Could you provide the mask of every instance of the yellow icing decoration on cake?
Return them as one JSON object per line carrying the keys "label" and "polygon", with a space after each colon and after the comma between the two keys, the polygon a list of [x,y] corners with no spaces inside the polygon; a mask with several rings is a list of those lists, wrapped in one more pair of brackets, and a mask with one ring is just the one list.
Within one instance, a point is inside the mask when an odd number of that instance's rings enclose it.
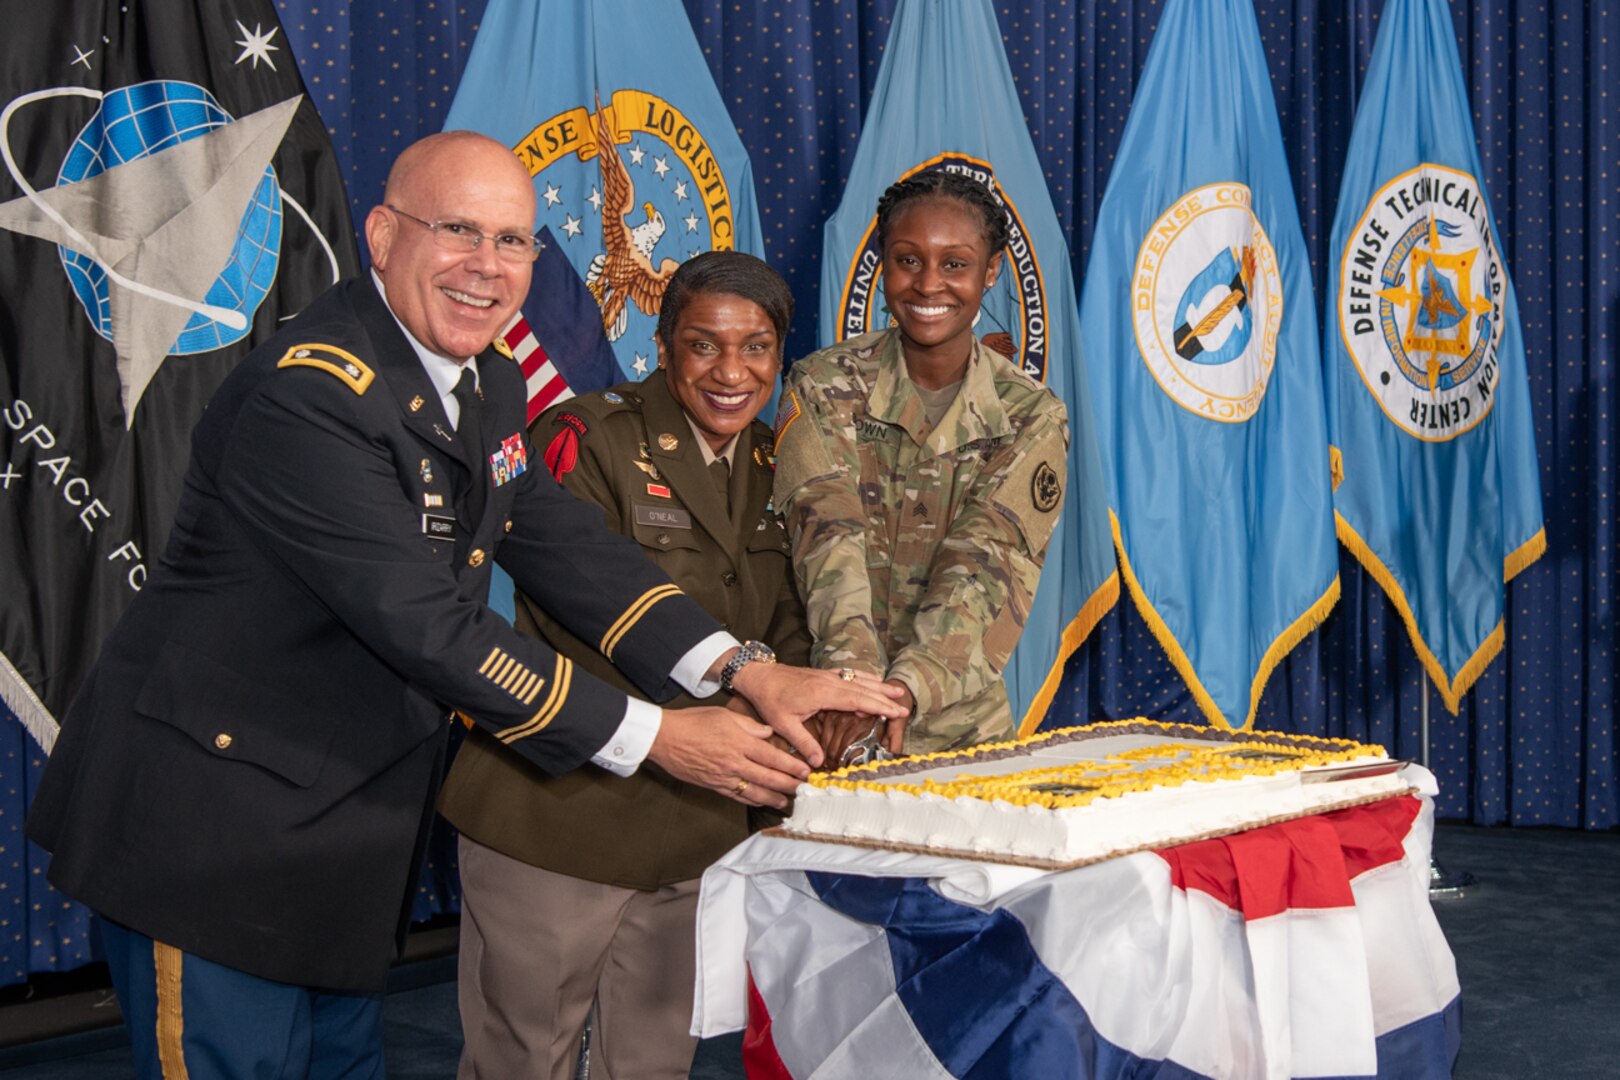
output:
{"label": "yellow icing decoration on cake", "polygon": [[963,775],[947,782],[927,778],[918,784],[897,780],[880,783],[863,777],[893,773],[893,762],[880,762],[812,775],[808,783],[818,788],[933,795],[948,799],[967,797],[1056,810],[1083,806],[1100,799],[1115,798],[1128,793],[1255,776],[1268,776],[1371,757],[1387,757],[1382,748],[1349,740],[1267,733],[1263,739],[1232,738],[1217,745],[1186,743],[1177,739],[1209,734],[1200,728],[1131,719],[1056,730],[1027,738],[907,758],[907,765],[968,764],[984,754],[1009,750],[1028,751],[1054,739],[1068,739],[1080,732],[1101,735],[1124,729],[1157,728],[1165,732],[1166,742],[1110,755],[1106,759],[990,776]]}

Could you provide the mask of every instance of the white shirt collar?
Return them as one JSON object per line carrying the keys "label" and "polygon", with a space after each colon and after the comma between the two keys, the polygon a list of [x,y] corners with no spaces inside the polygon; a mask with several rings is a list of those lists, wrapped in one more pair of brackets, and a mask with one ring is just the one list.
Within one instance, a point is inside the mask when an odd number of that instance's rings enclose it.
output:
{"label": "white shirt collar", "polygon": [[478,379],[478,370],[476,356],[460,361],[445,357],[429,350],[405,326],[387,303],[387,293],[382,279],[373,267],[371,271],[372,279],[390,313],[416,353],[439,396],[452,425],[459,424],[460,403],[453,397],[453,391],[464,369],[470,369]]}

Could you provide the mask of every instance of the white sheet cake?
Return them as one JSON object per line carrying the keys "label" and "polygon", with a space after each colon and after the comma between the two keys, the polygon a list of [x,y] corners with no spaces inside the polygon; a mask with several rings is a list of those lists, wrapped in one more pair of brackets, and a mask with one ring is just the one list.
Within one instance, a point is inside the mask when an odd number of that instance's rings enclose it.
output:
{"label": "white sheet cake", "polygon": [[811,838],[1041,866],[1073,866],[1134,851],[1227,834],[1264,824],[1408,793],[1411,788],[1381,747],[1347,741],[1255,732],[1238,732],[1137,720],[1062,729],[1018,740],[861,766],[815,775],[800,787],[783,831]]}

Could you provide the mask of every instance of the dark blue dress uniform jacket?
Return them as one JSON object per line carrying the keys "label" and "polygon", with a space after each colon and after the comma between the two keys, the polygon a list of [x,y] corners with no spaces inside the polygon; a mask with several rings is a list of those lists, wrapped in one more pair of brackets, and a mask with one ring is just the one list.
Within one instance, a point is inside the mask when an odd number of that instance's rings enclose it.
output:
{"label": "dark blue dress uniform jacket", "polygon": [[[606,531],[600,509],[567,495],[525,443],[525,383],[516,364],[491,352],[480,358],[482,431],[454,431],[420,362],[369,279],[338,284],[229,375],[200,420],[174,527],[160,565],[114,632],[69,713],[33,804],[28,834],[53,853],[50,880],[104,916],[193,954],[273,980],[338,990],[377,992],[399,943],[442,767],[449,706],[459,709],[550,774],[581,766],[609,740],[624,715],[625,697],[536,640],[520,635],[484,606],[493,559],[576,636],[595,644],[653,701],[678,692],[668,673],[685,652],[720,627],[642,556],[635,541]],[[467,520],[470,485],[486,486],[482,520]],[[508,478],[497,486],[494,454]]]}

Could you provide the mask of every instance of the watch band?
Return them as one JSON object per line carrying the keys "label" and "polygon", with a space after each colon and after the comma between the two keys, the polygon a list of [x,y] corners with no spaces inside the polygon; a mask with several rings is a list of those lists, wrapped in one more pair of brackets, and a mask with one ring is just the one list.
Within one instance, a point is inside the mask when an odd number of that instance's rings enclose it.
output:
{"label": "watch band", "polygon": [[727,692],[733,692],[733,683],[736,676],[747,664],[756,661],[771,664],[776,662],[774,651],[767,645],[759,641],[751,640],[742,644],[739,650],[722,668],[719,677],[720,687]]}

